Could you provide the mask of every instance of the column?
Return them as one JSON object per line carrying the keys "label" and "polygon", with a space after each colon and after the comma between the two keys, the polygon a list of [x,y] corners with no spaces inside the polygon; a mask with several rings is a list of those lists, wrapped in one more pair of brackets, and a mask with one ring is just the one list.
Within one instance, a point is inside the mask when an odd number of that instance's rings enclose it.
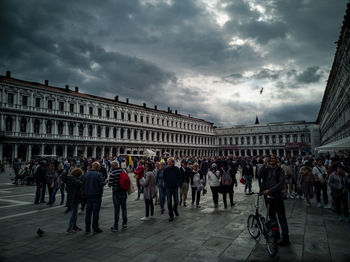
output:
{"label": "column", "polygon": [[113,156],[112,155],[112,147],[109,147],[109,157]]}
{"label": "column", "polygon": [[[97,126],[95,125],[93,125],[93,138],[96,138],[97,136]],[[96,153],[95,156],[96,158]]]}
{"label": "column", "polygon": [[298,151],[299,156],[301,156],[302,153],[300,147]]}
{"label": "column", "polygon": [[117,156],[121,155],[120,154],[120,147],[118,147],[117,150]]}
{"label": "column", "polygon": [[64,145],[64,156],[62,157],[67,158],[67,145]]}
{"label": "column", "polygon": [[31,118],[29,118],[29,133],[32,134],[33,134],[33,119]]}
{"label": "column", "polygon": [[121,128],[117,128],[117,140],[120,140],[121,138]]}
{"label": "column", "polygon": [[96,158],[96,146],[93,146],[92,158]]}
{"label": "column", "polygon": [[41,146],[41,155],[44,155],[44,151],[45,145],[43,143]]}
{"label": "column", "polygon": [[56,155],[56,145],[53,145],[53,155]]}
{"label": "column", "polygon": [[13,158],[17,158],[18,156],[18,144],[14,144],[13,148],[13,152],[12,156]]}
{"label": "column", "polygon": [[284,147],[283,152],[284,156],[286,156],[287,155],[286,150]]}
{"label": "column", "polygon": [[84,146],[84,151],[83,156],[84,158],[87,157],[87,146]]}
{"label": "column", "polygon": [[45,119],[42,119],[41,122],[42,122],[41,125],[42,126],[41,130],[42,130],[41,134],[46,134],[46,123]]}
{"label": "column", "polygon": [[[30,143],[27,148],[27,158],[26,156],[27,161],[30,160],[31,160],[32,152],[32,146]],[[1,144],[0,149],[1,149],[0,154],[2,154],[2,146]],[[1,157],[0,157],[1,160],[3,158]]]}
{"label": "column", "polygon": [[78,146],[74,145],[74,155],[72,156],[76,157],[78,153],[77,152],[77,147]]}
{"label": "column", "polygon": [[105,138],[106,137],[105,134],[105,126],[102,126],[101,129],[101,138]]}
{"label": "column", "polygon": [[101,151],[101,158],[103,158],[105,154],[105,146],[102,146]]}
{"label": "column", "polygon": [[137,141],[140,141],[140,130],[138,130],[140,129],[136,130],[137,134]]}
{"label": "column", "polygon": [[266,155],[266,149],[263,149],[263,155]]}
{"label": "column", "polygon": [[53,122],[53,135],[57,135],[58,134],[57,127],[57,122],[55,119]]}
{"label": "column", "polygon": [[[66,136],[68,136],[68,122],[65,122],[64,125],[63,135]],[[66,154],[65,159],[67,156]]]}
{"label": "column", "polygon": [[19,118],[20,117],[16,116],[15,121],[15,132],[18,133],[20,132],[20,128],[19,123],[20,123]]}

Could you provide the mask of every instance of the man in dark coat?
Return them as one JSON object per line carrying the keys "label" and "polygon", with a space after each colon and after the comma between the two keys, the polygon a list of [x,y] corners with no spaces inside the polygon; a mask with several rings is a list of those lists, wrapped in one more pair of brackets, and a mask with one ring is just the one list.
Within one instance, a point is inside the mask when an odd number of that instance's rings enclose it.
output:
{"label": "man in dark coat", "polygon": [[41,161],[38,168],[36,170],[35,174],[36,188],[36,192],[34,204],[39,204],[39,200],[40,198],[40,203],[45,203],[45,199],[46,183],[46,163],[45,161]]}

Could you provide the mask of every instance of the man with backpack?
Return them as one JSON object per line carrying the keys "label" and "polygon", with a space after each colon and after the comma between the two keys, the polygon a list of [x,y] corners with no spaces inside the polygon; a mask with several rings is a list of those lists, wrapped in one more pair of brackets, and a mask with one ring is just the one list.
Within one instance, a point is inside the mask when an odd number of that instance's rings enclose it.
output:
{"label": "man with backpack", "polygon": [[126,210],[127,191],[130,186],[130,180],[128,174],[123,169],[119,167],[119,163],[116,159],[115,161],[111,162],[111,173],[109,177],[108,184],[109,187],[112,187],[113,193],[114,215],[114,224],[111,228],[111,232],[118,232],[118,226],[120,206],[122,210],[122,220],[123,218],[122,226],[123,230],[127,228],[127,208]]}
{"label": "man with backpack", "polygon": [[234,184],[237,188],[238,183],[237,185],[236,175],[233,169],[232,169],[227,161],[223,161],[222,164],[223,165],[221,169],[220,168],[221,182],[222,190],[224,206],[225,210],[227,207],[227,194],[229,194],[230,201],[231,207],[235,205],[233,201],[233,192],[234,194],[233,186]]}

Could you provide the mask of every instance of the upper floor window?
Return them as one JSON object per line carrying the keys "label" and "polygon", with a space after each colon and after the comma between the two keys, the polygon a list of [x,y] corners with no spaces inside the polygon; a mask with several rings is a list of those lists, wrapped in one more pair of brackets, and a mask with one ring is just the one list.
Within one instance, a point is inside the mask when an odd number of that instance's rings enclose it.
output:
{"label": "upper floor window", "polygon": [[140,118],[141,123],[143,123],[144,117],[142,115]]}
{"label": "upper floor window", "polygon": [[159,119],[157,119],[157,125],[159,125]]}
{"label": "upper floor window", "polygon": [[84,105],[80,105],[80,114],[84,114]]}
{"label": "upper floor window", "polygon": [[134,121],[137,122],[137,115],[135,113],[134,117]]}
{"label": "upper floor window", "polygon": [[256,144],[256,136],[253,136],[253,144]]}
{"label": "upper floor window", "polygon": [[40,129],[40,121],[37,119],[35,119],[34,122],[34,133],[37,134],[39,133]]}
{"label": "upper floor window", "polygon": [[109,118],[110,116],[110,110],[106,110],[106,117]]}
{"label": "upper floor window", "polygon": [[79,124],[78,128],[79,136],[83,136],[84,131],[84,127],[83,124]]}
{"label": "upper floor window", "polygon": [[52,100],[48,100],[48,109],[52,110],[53,108],[53,101]]}
{"label": "upper floor window", "polygon": [[128,117],[128,121],[131,121],[131,114],[129,112]]}
{"label": "upper floor window", "polygon": [[51,134],[52,128],[52,124],[50,120],[48,120],[46,124],[46,132],[47,134]]}
{"label": "upper floor window", "polygon": [[241,144],[244,144],[244,137],[241,137]]}
{"label": "upper floor window", "polygon": [[101,137],[101,128],[99,125],[97,128],[97,137]]}
{"label": "upper floor window", "polygon": [[113,138],[116,138],[117,136],[117,130],[114,126],[113,131]]}
{"label": "upper floor window", "polygon": [[13,122],[11,117],[7,117],[6,120],[6,131],[12,131],[12,122]]}
{"label": "upper floor window", "polygon": [[93,107],[89,107],[89,115],[93,115]]}
{"label": "upper floor window", "polygon": [[13,105],[14,103],[14,94],[9,93],[8,96],[8,104]]}
{"label": "upper floor window", "polygon": [[98,116],[101,117],[102,115],[102,109],[100,108],[98,108]]}
{"label": "upper floor window", "polygon": [[286,142],[289,143],[290,141],[290,135],[287,135],[286,138]]}
{"label": "upper floor window", "polygon": [[22,96],[22,104],[23,106],[27,106],[28,104],[28,96]]}
{"label": "upper floor window", "polygon": [[106,127],[105,130],[105,137],[107,137],[108,139],[109,135],[109,127]]}
{"label": "upper floor window", "polygon": [[70,104],[70,112],[74,112],[74,104]]}
{"label": "upper floor window", "polygon": [[250,137],[247,137],[247,144],[250,144]]}
{"label": "upper floor window", "polygon": [[35,103],[35,107],[40,108],[41,106],[41,99],[40,98],[36,98]]}
{"label": "upper floor window", "polygon": [[59,135],[63,135],[63,124],[64,123],[60,122],[58,124],[58,133]]}
{"label": "upper floor window", "polygon": [[238,138],[236,136],[235,141],[236,146],[238,143]]}
{"label": "upper floor window", "polygon": [[279,135],[279,143],[282,144],[283,142],[283,136],[281,135]]}
{"label": "upper floor window", "polygon": [[121,119],[124,120],[124,112],[121,112]]}
{"label": "upper floor window", "polygon": [[265,137],[266,143],[267,144],[269,144],[269,136],[267,136]]}
{"label": "upper floor window", "polygon": [[64,102],[59,102],[59,109],[60,111],[64,111]]}
{"label": "upper floor window", "polygon": [[20,132],[26,132],[27,121],[24,117],[21,119],[20,126]]}
{"label": "upper floor window", "polygon": [[276,142],[276,136],[272,136],[272,143],[275,144]]}
{"label": "upper floor window", "polygon": [[147,115],[146,120],[147,125],[149,122],[149,117]]}
{"label": "upper floor window", "polygon": [[229,140],[230,145],[234,144],[233,143],[233,139],[234,138],[230,137]]}
{"label": "upper floor window", "polygon": [[92,137],[93,133],[93,129],[92,125],[89,125],[88,128],[88,136],[91,137]]}
{"label": "upper floor window", "polygon": [[293,134],[293,142],[298,142],[297,139],[298,141],[296,133],[294,136]]}
{"label": "upper floor window", "polygon": [[114,119],[117,119],[117,111],[114,111]]}
{"label": "upper floor window", "polygon": [[72,136],[74,135],[74,124],[72,123],[70,123],[69,126],[68,130],[69,128],[69,135]]}

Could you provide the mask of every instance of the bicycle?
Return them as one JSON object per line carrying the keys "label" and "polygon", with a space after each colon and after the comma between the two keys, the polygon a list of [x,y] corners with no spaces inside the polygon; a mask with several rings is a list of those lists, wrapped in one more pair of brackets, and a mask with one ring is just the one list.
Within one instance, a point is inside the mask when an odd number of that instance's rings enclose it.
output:
{"label": "bicycle", "polygon": [[266,242],[266,247],[268,252],[271,257],[275,257],[278,251],[277,239],[279,230],[278,225],[276,221],[270,220],[268,215],[269,213],[270,201],[274,198],[268,195],[266,199],[267,212],[266,219],[259,211],[259,198],[263,193],[257,193],[257,200],[255,214],[249,215],[247,222],[247,227],[249,233],[253,239],[258,239],[262,234]]}

